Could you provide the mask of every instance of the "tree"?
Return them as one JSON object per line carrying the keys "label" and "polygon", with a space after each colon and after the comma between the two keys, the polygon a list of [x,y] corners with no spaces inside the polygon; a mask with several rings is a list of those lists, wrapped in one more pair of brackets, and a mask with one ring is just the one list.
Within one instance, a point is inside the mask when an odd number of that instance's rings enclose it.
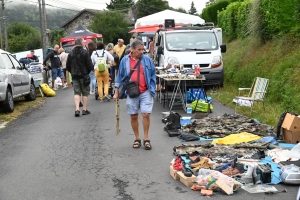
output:
{"label": "tree", "polygon": [[219,1],[217,0],[208,0],[206,3],[206,7],[208,7],[213,4]]}
{"label": "tree", "polygon": [[60,42],[60,38],[62,38],[66,36],[66,32],[63,30],[53,30],[49,35],[49,43],[52,48],[55,44],[59,44]]}
{"label": "tree", "polygon": [[196,13],[197,15],[197,11],[194,5],[194,1],[192,1],[190,11],[189,9],[189,14],[195,15]]}
{"label": "tree", "polygon": [[132,0],[111,0],[109,4],[106,3],[107,9],[111,11],[116,10],[124,10],[125,12],[134,5],[134,1]]}
{"label": "tree", "polygon": [[92,19],[92,21],[89,27],[88,28],[94,32],[102,34],[104,42],[107,44],[110,43],[116,43],[118,39],[119,38],[120,38],[124,39],[125,43],[130,40],[129,28],[128,30],[129,25],[127,21],[124,18],[124,13],[118,12],[107,11],[103,12],[99,12],[94,15]]}
{"label": "tree", "polygon": [[170,6],[170,9],[174,11],[183,13],[187,13],[187,11],[183,8],[182,7],[176,8],[171,8]]}
{"label": "tree", "polygon": [[136,2],[137,12],[137,18],[139,18],[153,14],[164,10],[169,9],[168,3],[167,1],[159,0],[139,0]]}
{"label": "tree", "polygon": [[41,36],[38,30],[32,27],[25,23],[12,23],[8,28],[8,32],[7,30],[8,36],[8,42],[9,50],[10,52],[14,52],[27,51],[27,50],[41,48]]}

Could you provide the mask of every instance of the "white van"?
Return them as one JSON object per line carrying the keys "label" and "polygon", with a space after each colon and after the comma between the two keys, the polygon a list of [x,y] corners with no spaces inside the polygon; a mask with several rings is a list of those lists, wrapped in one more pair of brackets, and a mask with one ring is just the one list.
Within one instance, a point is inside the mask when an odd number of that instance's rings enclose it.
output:
{"label": "white van", "polygon": [[185,66],[184,68],[194,69],[195,66],[199,66],[201,70],[200,73],[204,75],[206,79],[205,84],[210,85],[218,85],[222,86],[224,81],[224,67],[221,53],[226,52],[226,45],[222,44],[222,28],[216,28],[212,25],[206,25],[208,26],[194,27],[186,27],[174,28],[174,30],[161,30],[156,33],[155,38],[156,47],[155,54],[155,62],[156,66],[165,68],[174,64],[174,63]]}

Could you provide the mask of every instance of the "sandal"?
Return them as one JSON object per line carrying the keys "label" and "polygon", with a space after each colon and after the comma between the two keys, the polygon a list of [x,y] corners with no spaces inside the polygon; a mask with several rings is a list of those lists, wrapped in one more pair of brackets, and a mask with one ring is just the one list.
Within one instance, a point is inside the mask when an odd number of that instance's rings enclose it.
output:
{"label": "sandal", "polygon": [[134,141],[133,148],[140,148],[141,144],[141,140],[137,140],[137,139]]}
{"label": "sandal", "polygon": [[150,145],[150,140],[144,140],[143,145],[144,143],[145,149],[146,150],[151,150],[152,148],[151,143]]}

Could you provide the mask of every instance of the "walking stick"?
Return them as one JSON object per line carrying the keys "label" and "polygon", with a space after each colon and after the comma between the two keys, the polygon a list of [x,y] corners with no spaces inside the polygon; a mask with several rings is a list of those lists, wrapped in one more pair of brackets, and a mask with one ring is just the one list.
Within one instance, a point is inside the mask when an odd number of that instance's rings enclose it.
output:
{"label": "walking stick", "polygon": [[120,116],[120,111],[119,100],[117,100],[116,103],[116,134],[117,136],[120,132],[119,122]]}

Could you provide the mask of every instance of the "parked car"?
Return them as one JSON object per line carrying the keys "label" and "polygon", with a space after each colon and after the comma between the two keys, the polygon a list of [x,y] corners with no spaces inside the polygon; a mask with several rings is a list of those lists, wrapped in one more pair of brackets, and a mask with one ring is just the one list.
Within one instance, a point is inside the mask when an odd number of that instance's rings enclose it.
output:
{"label": "parked car", "polygon": [[33,79],[31,75],[24,66],[19,63],[10,53],[2,50],[0,50],[0,106],[4,112],[13,112],[14,108],[14,99],[24,96],[25,100],[32,101],[36,100],[36,90]]}

